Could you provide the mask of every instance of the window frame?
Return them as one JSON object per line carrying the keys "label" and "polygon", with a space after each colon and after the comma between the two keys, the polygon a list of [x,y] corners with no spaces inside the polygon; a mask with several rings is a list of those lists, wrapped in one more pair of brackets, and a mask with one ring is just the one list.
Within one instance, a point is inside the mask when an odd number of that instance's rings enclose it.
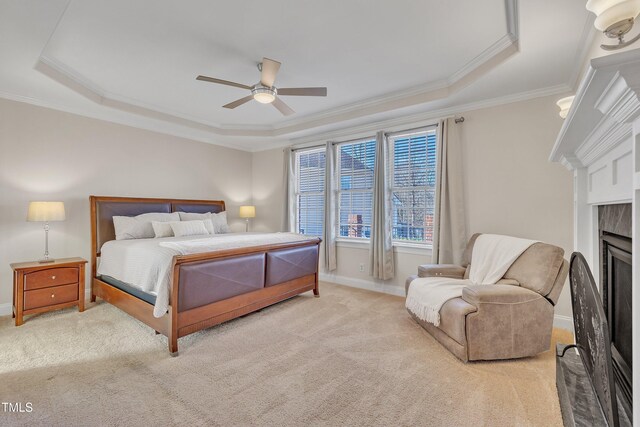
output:
{"label": "window frame", "polygon": [[[440,157],[439,138],[440,126],[437,124],[417,128],[386,133],[387,143],[386,176],[385,189],[388,195],[389,199],[392,199],[394,192],[398,191],[415,190],[428,192],[432,191],[434,199],[434,209],[433,218],[435,231],[436,212],[435,211],[435,200],[437,192],[438,180],[437,172],[439,165]],[[436,176],[434,186],[425,185],[413,186],[395,186],[394,171],[395,140],[403,138],[409,138],[415,135],[423,134],[427,135],[430,132],[434,132],[436,140],[435,153],[435,162]],[[393,246],[398,246],[429,249],[433,248],[433,238],[430,242],[425,240],[421,241],[414,241],[407,239],[397,239],[392,237],[392,242]],[[388,215],[393,222],[394,208],[390,202]],[[422,227],[424,231],[427,227]]]}
{"label": "window frame", "polygon": [[[325,185],[323,180],[322,191],[310,191],[300,192],[300,185],[301,172],[300,161],[300,156],[304,154],[321,153],[325,155],[325,171],[323,175],[326,177],[326,147],[310,147],[297,149],[292,153],[294,157],[294,163],[295,183],[294,192],[296,204],[295,209],[295,233],[312,236],[322,237],[324,233],[325,221],[324,208],[325,210]],[[323,200],[322,205],[323,214],[321,224],[321,230],[319,235],[313,234],[300,233],[300,195],[321,196],[322,200]]]}
{"label": "window frame", "polygon": [[[336,216],[336,222],[335,226],[336,236],[336,241],[351,242],[357,242],[368,243],[371,237],[364,237],[342,236],[340,231],[342,226],[340,213],[341,211],[342,193],[354,194],[357,193],[364,194],[371,193],[371,217],[373,214],[373,183],[370,189],[356,189],[342,190],[341,176],[342,164],[341,147],[349,145],[364,144],[372,141],[376,144],[376,136],[372,135],[346,141],[338,142],[334,143],[336,160],[335,175],[335,179],[337,186],[335,193],[337,198],[335,202]],[[376,151],[374,146],[374,165],[375,161]],[[370,231],[372,231],[372,224],[368,224]],[[362,224],[363,227],[367,224]]]}

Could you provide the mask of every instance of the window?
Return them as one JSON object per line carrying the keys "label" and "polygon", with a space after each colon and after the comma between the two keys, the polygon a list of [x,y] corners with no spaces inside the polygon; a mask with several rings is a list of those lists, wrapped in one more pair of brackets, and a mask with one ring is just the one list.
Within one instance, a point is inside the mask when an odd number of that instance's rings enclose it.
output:
{"label": "window", "polygon": [[316,236],[321,236],[323,231],[324,215],[324,194],[325,172],[325,149],[318,149],[299,151],[295,152],[296,184],[297,213],[296,224],[296,231],[302,234]]}
{"label": "window", "polygon": [[389,152],[388,161],[392,211],[392,237],[394,241],[413,242],[431,244],[433,240],[433,233],[435,209],[436,159],[436,129],[407,134],[394,135],[389,138]]}
{"label": "window", "polygon": [[375,139],[337,145],[337,171],[339,180],[338,187],[338,204],[339,208],[338,223],[338,236],[348,238],[369,238],[371,234],[373,186],[374,178],[375,148]]}

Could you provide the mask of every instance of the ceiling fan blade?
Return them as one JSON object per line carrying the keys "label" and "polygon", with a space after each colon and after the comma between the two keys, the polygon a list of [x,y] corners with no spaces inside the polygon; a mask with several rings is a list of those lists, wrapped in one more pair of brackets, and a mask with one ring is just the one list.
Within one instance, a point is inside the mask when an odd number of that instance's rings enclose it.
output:
{"label": "ceiling fan blade", "polygon": [[233,109],[248,102],[253,99],[253,95],[250,95],[232,102],[223,106],[223,108]]}
{"label": "ceiling fan blade", "polygon": [[287,116],[291,115],[295,113],[295,111],[289,107],[286,103],[283,102],[280,98],[276,97],[272,104],[275,108],[279,110],[283,115]]}
{"label": "ceiling fan blade", "polygon": [[282,63],[265,57],[262,61],[261,84],[268,87],[272,87],[275,81],[276,75]]}
{"label": "ceiling fan blade", "polygon": [[293,96],[327,96],[327,87],[308,87],[306,88],[278,88],[278,95]]}
{"label": "ceiling fan blade", "polygon": [[220,79],[209,77],[200,75],[196,77],[196,80],[204,81],[214,83],[231,86],[246,89],[251,90],[251,87],[243,84],[238,83]]}

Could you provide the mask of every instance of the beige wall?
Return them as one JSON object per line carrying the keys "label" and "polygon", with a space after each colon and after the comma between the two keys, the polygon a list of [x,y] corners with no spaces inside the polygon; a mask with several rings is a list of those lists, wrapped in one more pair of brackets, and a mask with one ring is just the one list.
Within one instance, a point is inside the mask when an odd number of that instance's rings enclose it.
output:
{"label": "beige wall", "polygon": [[[466,215],[469,233],[482,232],[506,234],[540,240],[563,247],[568,257],[572,250],[573,214],[571,173],[559,164],[549,163],[548,158],[562,122],[557,113],[556,97],[547,97],[464,113],[465,121],[461,126],[461,136],[464,150]],[[430,262],[430,253],[396,253],[396,278],[386,283],[372,281],[368,274],[368,247],[357,248],[338,246],[338,268],[334,275],[336,281],[359,286],[368,282],[371,287],[393,293],[402,293],[405,278],[415,272],[418,264]],[[282,150],[254,153],[253,164],[254,197],[259,210],[257,221],[261,230],[279,230],[282,216]],[[563,292],[557,308],[557,314],[571,316],[567,287]],[[360,264],[364,264],[364,272],[360,272]]]}
{"label": "beige wall", "polygon": [[65,202],[68,221],[51,224],[50,251],[53,257],[81,256],[90,259],[89,195],[222,199],[226,200],[232,226],[235,230],[242,231],[243,225],[237,214],[238,206],[251,201],[251,153],[244,152],[92,119],[52,110],[0,99],[0,237],[0,309],[7,310],[12,296],[12,275],[8,263],[38,259],[43,255],[44,235],[41,223],[29,223],[25,221],[27,205],[30,200],[60,200]]}
{"label": "beige wall", "polygon": [[[562,123],[555,104],[556,97],[547,97],[464,113],[462,128],[465,174],[465,195],[469,233],[482,232],[505,234],[544,241],[564,248],[566,258],[571,254],[573,246],[573,204],[572,173],[557,163],[549,163],[548,158]],[[571,309],[568,286],[566,287],[556,308],[556,314],[571,316]]]}

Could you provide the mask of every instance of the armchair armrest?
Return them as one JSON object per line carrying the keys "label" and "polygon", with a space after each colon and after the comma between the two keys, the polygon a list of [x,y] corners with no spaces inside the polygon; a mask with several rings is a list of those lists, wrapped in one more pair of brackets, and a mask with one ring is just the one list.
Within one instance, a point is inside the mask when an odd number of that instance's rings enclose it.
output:
{"label": "armchair armrest", "polygon": [[463,279],[465,274],[466,268],[458,265],[450,264],[426,264],[418,266],[418,277],[446,277],[458,279]]}
{"label": "armchair armrest", "polygon": [[494,285],[470,285],[463,289],[462,299],[470,304],[477,306],[482,303],[495,304],[517,304],[529,302],[543,298],[540,294],[525,288],[520,287],[507,284],[496,284]]}

